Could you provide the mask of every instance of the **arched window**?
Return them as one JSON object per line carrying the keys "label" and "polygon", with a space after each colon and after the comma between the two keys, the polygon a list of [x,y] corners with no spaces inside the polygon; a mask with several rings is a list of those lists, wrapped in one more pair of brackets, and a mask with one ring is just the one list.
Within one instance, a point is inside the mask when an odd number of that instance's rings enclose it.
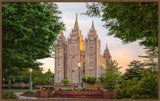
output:
{"label": "arched window", "polygon": [[59,63],[58,68],[61,68],[60,64]]}
{"label": "arched window", "polygon": [[90,62],[89,67],[93,67],[93,62]]}
{"label": "arched window", "polygon": [[83,75],[85,75],[85,62],[83,65]]}
{"label": "arched window", "polygon": [[76,82],[76,78],[75,71],[72,71],[71,75],[72,79],[71,78],[72,83],[75,83]]}
{"label": "arched window", "polygon": [[61,72],[59,71],[58,73],[58,77],[61,77]]}
{"label": "arched window", "polygon": [[72,53],[75,54],[75,46],[73,46],[72,49]]}
{"label": "arched window", "polygon": [[72,68],[75,68],[76,66],[76,61],[75,57],[72,57]]}
{"label": "arched window", "polygon": [[61,53],[59,52],[61,51],[58,51],[58,55],[59,57]]}
{"label": "arched window", "polygon": [[93,60],[93,55],[90,55],[90,59]]}
{"label": "arched window", "polygon": [[93,76],[93,70],[90,70],[90,76]]}
{"label": "arched window", "polygon": [[60,84],[61,82],[61,80],[59,76],[58,81]]}
{"label": "arched window", "polygon": [[89,49],[90,52],[93,52],[93,48],[92,45]]}
{"label": "arched window", "polygon": [[58,58],[58,64],[60,64],[60,58]]}

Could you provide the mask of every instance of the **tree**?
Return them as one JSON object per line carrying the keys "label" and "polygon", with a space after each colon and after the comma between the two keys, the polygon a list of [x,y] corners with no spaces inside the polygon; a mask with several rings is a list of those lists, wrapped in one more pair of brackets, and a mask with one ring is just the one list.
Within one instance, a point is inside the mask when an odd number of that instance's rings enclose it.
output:
{"label": "tree", "polygon": [[2,14],[2,18],[3,16],[2,23],[2,30],[3,28],[2,35],[2,44],[3,42],[2,49],[2,58],[3,58],[2,62],[3,72],[10,68],[16,67],[21,68],[25,68],[29,67],[34,69],[39,68],[40,63],[35,62],[36,60],[53,56],[53,54],[51,54],[54,50],[54,42],[56,41],[57,37],[57,36],[63,28],[64,26],[62,22],[60,20],[59,14],[61,13],[58,9],[57,5],[53,3],[45,3],[31,2],[27,3],[23,2],[15,3],[7,3],[7,2],[2,4],[2,9],[3,7]]}
{"label": "tree", "polygon": [[142,55],[138,57],[144,58],[145,60],[144,66],[145,64],[145,66],[149,66],[151,70],[155,70],[154,71],[158,70],[157,66],[158,68],[158,48],[156,47],[154,48],[146,47],[144,48],[146,51],[145,50],[146,56],[142,56]]}
{"label": "tree", "polygon": [[46,79],[43,73],[42,74],[42,70],[33,70],[32,75],[32,80],[34,85],[39,84],[45,84],[45,79]]}
{"label": "tree", "polygon": [[106,70],[107,74],[106,72],[105,77],[103,81],[104,82],[103,85],[104,83],[104,88],[108,90],[113,90],[117,87],[116,86],[119,82],[121,78],[121,72],[118,70],[122,67],[118,67],[118,63],[114,60],[113,62],[112,60],[109,66],[109,69]]}
{"label": "tree", "polygon": [[115,91],[115,95],[114,97],[118,99],[157,99],[158,97],[158,72],[156,71],[145,70],[144,72],[143,70],[143,75],[141,79],[139,81],[136,77],[129,80],[123,80],[121,84],[117,87]]}
{"label": "tree", "polygon": [[156,2],[138,2],[133,3],[125,2],[119,3],[114,3],[108,2],[110,3],[103,2],[99,2],[101,3],[89,3],[86,5],[87,9],[87,11],[85,14],[92,17],[92,16],[96,16],[101,17],[103,22],[105,22],[105,23],[104,27],[109,28],[110,33],[109,31],[108,35],[112,35],[122,40],[124,43],[133,42],[137,40],[141,40],[140,44],[149,47],[158,47],[158,3]]}
{"label": "tree", "polygon": [[[83,76],[82,79],[82,81],[86,83],[87,81],[88,84],[92,84],[96,83],[96,77],[86,76]],[[87,80],[86,78],[87,77]]]}
{"label": "tree", "polygon": [[127,80],[131,79],[135,77],[137,77],[139,81],[142,77],[142,73],[144,69],[144,64],[139,61],[135,60],[134,60],[131,62],[130,63],[128,66],[131,68],[127,69],[126,70],[126,71],[123,77],[126,81]]}
{"label": "tree", "polygon": [[45,79],[48,85],[49,84],[53,84],[54,82],[54,75],[50,70],[49,68],[48,70],[45,74]]}

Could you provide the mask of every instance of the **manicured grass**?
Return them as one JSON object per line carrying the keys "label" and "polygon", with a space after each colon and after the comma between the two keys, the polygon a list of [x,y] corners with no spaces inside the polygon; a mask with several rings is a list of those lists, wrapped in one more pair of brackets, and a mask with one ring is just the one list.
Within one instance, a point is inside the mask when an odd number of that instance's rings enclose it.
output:
{"label": "manicured grass", "polygon": [[60,88],[63,90],[73,90],[73,88]]}
{"label": "manicured grass", "polygon": [[[10,90],[6,90],[9,91],[29,91],[29,89],[12,89]],[[40,89],[34,89],[31,91],[36,91]]]}

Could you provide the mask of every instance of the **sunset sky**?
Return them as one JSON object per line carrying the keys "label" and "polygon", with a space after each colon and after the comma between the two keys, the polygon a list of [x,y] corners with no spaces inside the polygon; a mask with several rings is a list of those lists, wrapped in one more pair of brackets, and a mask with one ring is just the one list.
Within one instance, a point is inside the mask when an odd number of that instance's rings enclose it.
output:
{"label": "sunset sky", "polygon": [[[86,37],[88,32],[89,32],[89,28],[91,28],[92,20],[94,20],[94,24],[97,31],[98,36],[101,41],[101,54],[103,54],[105,48],[107,43],[111,56],[112,56],[112,60],[116,60],[122,68],[121,69],[122,72],[126,71],[124,70],[129,66],[127,66],[131,61],[136,60],[140,60],[139,55],[145,55],[144,50],[142,46],[139,46],[138,41],[131,43],[127,44],[123,44],[120,39],[116,38],[112,37],[114,36],[109,36],[107,35],[108,31],[109,30],[104,27],[103,28],[104,22],[101,21],[101,18],[91,18],[85,15],[81,15],[81,13],[83,13],[87,10],[85,6],[87,4],[83,3],[56,3],[58,6],[60,11],[62,11],[62,13],[60,16],[62,17],[62,21],[64,22],[66,30],[64,31],[64,35],[68,38],[71,31],[73,29],[76,17],[76,13],[78,13],[78,20],[80,29],[82,32],[83,38],[85,38]],[[48,58],[39,60],[37,61],[44,63],[42,66],[45,73],[49,68],[53,73],[54,71],[54,64],[55,66],[54,59],[52,58]]]}

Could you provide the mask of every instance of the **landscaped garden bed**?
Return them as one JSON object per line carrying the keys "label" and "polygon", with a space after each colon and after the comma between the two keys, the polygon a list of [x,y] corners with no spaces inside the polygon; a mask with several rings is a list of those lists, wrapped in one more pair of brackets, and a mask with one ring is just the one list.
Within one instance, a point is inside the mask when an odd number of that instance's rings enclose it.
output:
{"label": "landscaped garden bed", "polygon": [[27,93],[29,94],[25,93],[21,95],[26,96],[43,97],[66,97],[81,98],[111,98],[109,99],[113,98],[114,94],[114,91],[105,91],[97,89],[98,90],[90,88],[86,89],[83,89],[80,91],[73,90],[72,88],[60,88],[57,90],[53,90],[49,89],[51,90],[46,90],[36,91],[36,93],[31,93],[33,94],[29,93]]}
{"label": "landscaped garden bed", "polygon": [[26,91],[22,94],[20,95],[24,96],[28,96],[37,97],[37,96],[36,92],[32,91]]}
{"label": "landscaped garden bed", "polygon": [[12,92],[2,92],[2,99],[18,99],[18,97]]}

